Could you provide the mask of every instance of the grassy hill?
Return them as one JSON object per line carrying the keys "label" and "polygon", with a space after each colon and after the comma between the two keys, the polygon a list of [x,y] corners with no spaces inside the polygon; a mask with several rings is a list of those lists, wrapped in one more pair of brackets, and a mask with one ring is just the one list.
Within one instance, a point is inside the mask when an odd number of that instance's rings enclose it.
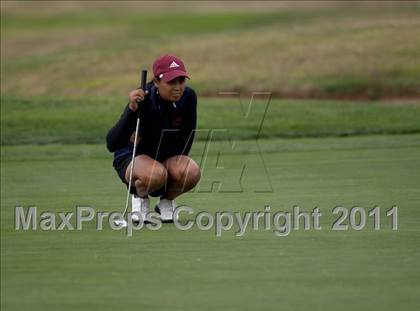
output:
{"label": "grassy hill", "polygon": [[313,3],[307,4],[231,3],[222,11],[222,4],[208,3],[203,5],[188,3],[173,5],[170,11],[162,4],[142,3],[83,3],[51,4],[47,2],[21,3],[2,2],[1,25],[1,50],[2,94],[19,97],[52,96],[78,97],[83,96],[121,96],[137,85],[139,68],[150,68],[155,56],[168,52],[177,54],[184,59],[191,74],[191,84],[203,95],[214,95],[221,91],[270,91],[277,95],[296,97],[344,96],[378,98],[382,96],[419,96],[420,91],[420,6],[417,2],[365,3]]}

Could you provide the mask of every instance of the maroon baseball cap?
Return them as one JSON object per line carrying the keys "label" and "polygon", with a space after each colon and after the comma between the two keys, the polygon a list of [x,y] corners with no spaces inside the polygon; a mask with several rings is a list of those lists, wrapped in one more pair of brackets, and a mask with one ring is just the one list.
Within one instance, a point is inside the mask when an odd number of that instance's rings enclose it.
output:
{"label": "maroon baseball cap", "polygon": [[153,72],[154,76],[159,78],[167,82],[168,82],[178,77],[183,76],[189,78],[189,77],[186,71],[185,66],[182,60],[176,56],[167,54],[162,56],[161,56],[156,59],[153,64]]}

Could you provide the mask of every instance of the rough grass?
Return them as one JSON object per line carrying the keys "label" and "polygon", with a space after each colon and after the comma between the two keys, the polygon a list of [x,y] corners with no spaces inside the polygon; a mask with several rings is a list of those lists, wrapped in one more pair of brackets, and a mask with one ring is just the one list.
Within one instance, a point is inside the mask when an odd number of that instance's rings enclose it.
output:
{"label": "rough grass", "polygon": [[[362,102],[319,100],[270,100],[265,96],[255,97],[252,101],[247,97],[234,98],[200,98],[198,108],[198,129],[197,140],[207,140],[209,130],[213,130],[213,140],[239,140],[257,138],[278,137],[307,137],[340,136],[376,134],[420,133],[420,105],[418,101],[409,102],[399,101],[377,102]],[[3,145],[62,143],[67,144],[90,143],[105,143],[104,139],[108,130],[118,119],[124,108],[125,100],[117,98],[55,99],[34,98],[26,100],[3,97],[1,115],[1,141]]]}
{"label": "rough grass", "polygon": [[[385,95],[400,96],[414,96],[420,93],[420,47],[418,38],[420,34],[420,11],[418,3],[334,4],[287,5],[276,7],[263,3],[271,9],[253,12],[237,5],[235,10],[175,10],[170,16],[155,7],[152,12],[132,4],[75,5],[66,10],[56,3],[51,9],[42,3],[29,5],[20,12],[18,3],[10,9],[2,10],[2,82],[2,92],[10,96],[109,96],[120,95],[137,84],[139,68],[151,68],[151,63],[157,55],[168,52],[179,54],[186,62],[192,77],[191,81],[200,93],[213,95],[224,90],[253,91],[258,90],[271,91],[278,95],[299,96],[361,96],[375,98]],[[212,6],[207,3],[202,8]]]}

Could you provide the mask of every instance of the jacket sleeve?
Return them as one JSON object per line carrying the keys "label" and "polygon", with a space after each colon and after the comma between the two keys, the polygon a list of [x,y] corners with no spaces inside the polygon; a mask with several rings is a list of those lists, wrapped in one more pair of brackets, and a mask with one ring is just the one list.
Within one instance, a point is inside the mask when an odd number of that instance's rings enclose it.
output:
{"label": "jacket sleeve", "polygon": [[106,137],[107,148],[110,152],[114,152],[119,149],[125,147],[129,143],[132,133],[135,129],[136,125],[137,113],[131,110],[127,105],[125,109],[117,123],[110,129]]}
{"label": "jacket sleeve", "polygon": [[186,115],[186,120],[185,124],[182,128],[180,135],[182,143],[180,145],[181,148],[179,154],[188,155],[191,149],[194,139],[195,135],[195,131],[197,124],[197,98],[196,93],[192,90],[191,98]]}

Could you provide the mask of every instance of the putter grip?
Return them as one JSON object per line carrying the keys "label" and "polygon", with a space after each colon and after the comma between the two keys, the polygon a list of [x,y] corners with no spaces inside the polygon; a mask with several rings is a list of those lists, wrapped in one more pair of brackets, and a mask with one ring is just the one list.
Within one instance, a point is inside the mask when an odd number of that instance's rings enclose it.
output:
{"label": "putter grip", "polygon": [[[147,77],[147,70],[142,70],[141,73],[141,84],[140,86],[143,91],[147,90],[146,89]],[[137,100],[137,103],[140,104],[141,102],[141,100]]]}
{"label": "putter grip", "polygon": [[146,90],[147,73],[147,70],[142,70],[141,73],[141,88],[144,90]]}

